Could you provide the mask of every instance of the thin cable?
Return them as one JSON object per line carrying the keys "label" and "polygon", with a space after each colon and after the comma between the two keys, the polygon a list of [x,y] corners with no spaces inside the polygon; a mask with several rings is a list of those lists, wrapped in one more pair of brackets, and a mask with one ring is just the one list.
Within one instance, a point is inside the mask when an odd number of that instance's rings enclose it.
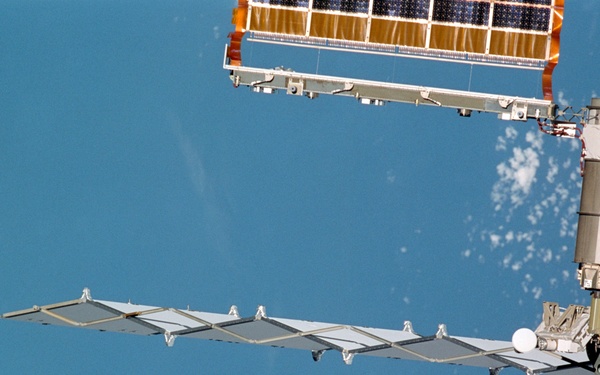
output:
{"label": "thin cable", "polygon": [[250,54],[250,65],[252,65],[253,61],[253,57],[254,43],[251,43]]}
{"label": "thin cable", "polygon": [[468,90],[470,93],[471,89],[472,76],[473,70],[473,64],[471,64],[470,67],[470,71],[468,87]]}
{"label": "thin cable", "polygon": [[316,69],[316,73],[314,74],[318,74],[319,72],[320,56],[321,50],[319,47],[318,51],[317,60]]}

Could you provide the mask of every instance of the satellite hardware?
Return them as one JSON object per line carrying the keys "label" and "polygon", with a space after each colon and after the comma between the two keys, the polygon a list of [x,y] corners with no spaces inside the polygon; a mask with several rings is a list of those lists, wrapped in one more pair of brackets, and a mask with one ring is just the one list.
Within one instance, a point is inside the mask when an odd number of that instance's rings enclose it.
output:
{"label": "satellite hardware", "polygon": [[[564,4],[564,0],[238,0],[238,5],[233,12],[234,31],[229,36],[231,41],[225,52],[224,68],[230,71],[234,86],[248,86],[258,92],[272,93],[277,90],[284,90],[289,94],[314,98],[321,94],[356,97],[362,104],[382,105],[388,102],[399,102],[455,108],[463,116],[469,116],[472,111],[497,113],[502,120],[526,121],[531,118],[555,120],[557,108],[552,101],[552,73],[558,61]],[[242,41],[246,33],[251,34],[248,40],[298,46],[469,63],[543,70],[542,81],[543,100],[529,99],[500,95],[336,77],[298,73],[285,69],[268,69],[242,66]]]}
{"label": "satellite hardware", "polygon": [[239,343],[246,343],[311,351],[313,360],[318,361],[326,351],[336,351],[341,353],[343,361],[349,366],[357,355],[422,361],[488,368],[490,374],[498,374],[502,368],[513,367],[529,374],[545,373],[568,374],[583,374],[592,371],[585,352],[555,353],[532,348],[525,353],[516,352],[511,342],[462,337],[449,335],[447,328],[442,323],[434,335],[424,336],[415,333],[410,322],[406,321],[402,330],[394,330],[268,317],[264,306],[259,306],[255,314],[248,317],[240,317],[237,307],[233,305],[228,314],[219,314],[183,309],[157,307],[92,299],[90,291],[86,288],[79,299],[43,306],[39,306],[2,315],[4,319],[39,323],[43,324],[86,328],[104,331],[145,335],[163,335],[167,346],[173,346],[177,337],[185,337]]}
{"label": "satellite hardware", "polygon": [[[561,109],[552,101],[551,76],[558,59],[564,0],[239,0],[233,15],[235,31],[230,34],[230,44],[226,47],[223,66],[228,70],[235,86],[250,86],[254,91],[270,93],[280,89],[292,95],[316,98],[320,94],[354,97],[364,104],[382,105],[388,102],[402,102],[454,108],[466,117],[473,111],[497,113],[500,119],[515,121],[537,120],[540,131],[550,135],[580,139],[583,147],[581,158],[583,183],[574,261],[580,265],[577,274],[581,287],[592,294],[590,306],[572,305],[564,309],[551,302],[544,302],[542,321],[535,331],[518,329],[510,342],[451,336],[444,325],[440,325],[436,334],[429,336],[417,335],[408,320],[401,331],[268,317],[262,305],[253,316],[241,318],[235,305],[228,314],[222,314],[94,300],[87,288],[80,299],[3,314],[4,319],[145,335],[164,335],[166,344],[172,346],[177,336],[309,350],[317,362],[325,351],[340,351],[345,363],[350,364],[356,355],[398,358],[488,368],[490,374],[498,374],[503,368],[513,367],[529,374],[547,373],[574,374],[600,373],[600,125],[600,98],[593,99],[588,107],[575,111],[571,108]],[[250,33],[252,40],[312,47],[457,61],[543,70],[542,87],[544,99],[532,99],[301,73],[281,68],[267,69],[242,66],[242,42],[246,33]]]}

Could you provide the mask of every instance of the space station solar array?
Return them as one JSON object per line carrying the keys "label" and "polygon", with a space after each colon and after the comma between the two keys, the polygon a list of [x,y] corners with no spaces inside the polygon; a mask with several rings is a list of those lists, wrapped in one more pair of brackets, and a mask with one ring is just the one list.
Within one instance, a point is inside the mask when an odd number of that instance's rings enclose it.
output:
{"label": "space station solar array", "polygon": [[[526,30],[547,31],[549,27],[551,0],[498,0],[494,5],[494,13],[492,19],[492,26],[514,28]],[[433,20],[443,22],[453,22],[476,25],[488,25],[492,3],[488,0],[434,0],[433,5]],[[372,15],[428,20],[431,0],[372,0]],[[313,0],[312,9],[317,10],[368,14],[370,7],[371,1],[365,0]],[[256,3],[294,7],[309,8],[309,0],[257,0]]]}
{"label": "space station solar array", "polygon": [[[561,0],[354,0],[249,0],[246,30],[259,38],[286,39],[298,42],[298,38],[305,38],[304,42],[319,44],[324,40],[345,41],[351,46],[353,42],[363,43],[362,48],[380,50],[384,45],[398,47],[404,52],[419,53],[436,51],[442,55],[452,53],[468,53],[471,58],[478,55],[474,60],[491,60],[518,65],[538,66],[540,70],[551,57],[551,47],[554,42],[552,33],[562,16]],[[507,58],[521,60],[508,62]]]}
{"label": "space station solar array", "polygon": [[237,307],[232,306],[228,314],[212,313],[192,310],[133,304],[92,299],[90,291],[86,288],[79,299],[56,303],[3,314],[1,318],[11,320],[49,325],[65,326],[120,333],[125,333],[148,336],[161,335],[168,346],[173,346],[177,337],[251,344],[304,350],[312,352],[312,358],[317,362],[326,351],[341,352],[344,363],[351,364],[355,356],[365,356],[401,359],[479,367],[496,374],[503,368],[512,367],[529,374],[548,373],[570,375],[590,373],[590,365],[585,353],[550,353],[535,349],[527,353],[516,353],[511,342],[464,337],[449,335],[445,325],[440,325],[435,335],[423,336],[414,332],[411,322],[405,322],[402,329],[395,330],[281,318],[268,317],[264,306],[259,306],[255,314],[247,317],[240,317]]}
{"label": "space station solar array", "polygon": [[236,26],[235,32],[229,34],[231,42],[227,53],[228,65],[243,67],[241,53],[243,36],[249,32],[250,40],[338,50],[356,51],[390,55],[400,55],[428,59],[529,69],[542,70],[542,90],[544,99],[552,101],[552,73],[559,60],[560,38],[564,9],[564,0],[238,0],[238,6],[234,11],[233,22]]}

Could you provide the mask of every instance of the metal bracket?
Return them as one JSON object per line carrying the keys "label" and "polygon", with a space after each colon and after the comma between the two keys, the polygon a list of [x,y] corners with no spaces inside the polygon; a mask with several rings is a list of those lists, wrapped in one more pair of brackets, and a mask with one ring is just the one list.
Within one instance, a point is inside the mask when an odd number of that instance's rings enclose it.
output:
{"label": "metal bracket", "polygon": [[255,317],[256,320],[260,320],[264,318],[267,318],[266,311],[266,307],[262,305],[259,305],[256,312]]}
{"label": "metal bracket", "polygon": [[600,270],[600,265],[596,264],[581,264],[579,269],[577,271],[577,278],[580,283],[581,287],[588,290],[596,290],[600,289],[600,282],[599,278]]}
{"label": "metal bracket", "polygon": [[342,351],[342,358],[346,365],[351,365],[355,354],[344,351],[343,353]]}
{"label": "metal bracket", "polygon": [[502,108],[507,109],[514,101],[514,99],[500,98],[499,97],[498,102],[499,104]]}
{"label": "metal bracket", "polygon": [[323,353],[324,355],[325,350],[313,350],[312,353],[312,357],[315,362],[317,362],[321,360]]}
{"label": "metal bracket", "polygon": [[265,76],[264,80],[259,80],[251,82],[250,85],[255,86],[255,87],[259,85],[272,82],[274,80],[275,76],[273,73],[265,72]]}
{"label": "metal bracket", "polygon": [[176,336],[171,334],[170,332],[165,332],[164,335],[165,339],[165,343],[167,346],[168,347],[173,347],[175,342]]}
{"label": "metal bracket", "polygon": [[240,318],[240,313],[239,315],[238,307],[236,305],[232,305],[229,310],[228,315],[233,316],[237,318]]}
{"label": "metal bracket", "polygon": [[414,334],[415,334],[415,332],[413,328],[412,322],[408,321],[405,321],[403,330],[404,332],[408,332]]}
{"label": "metal bracket", "polygon": [[427,101],[428,101],[438,106],[442,106],[441,102],[438,101],[431,98],[430,97],[430,91],[428,90],[424,90],[420,92],[421,97]]}
{"label": "metal bracket", "polygon": [[574,323],[584,313],[584,306],[576,305],[571,305],[561,314],[558,304],[553,302],[545,302],[543,306],[544,307],[543,318],[544,323],[548,328],[549,331],[562,333],[569,330],[573,327]]}
{"label": "metal bracket", "polygon": [[447,328],[445,324],[439,324],[438,329],[438,330],[436,333],[436,338],[440,339],[444,337],[448,337],[448,335]]}
{"label": "metal bracket", "polygon": [[302,96],[304,91],[304,82],[303,80],[293,81],[292,79],[288,79],[287,86],[287,94],[292,95]]}
{"label": "metal bracket", "polygon": [[543,307],[543,317],[542,322],[538,327],[535,332],[538,337],[538,343],[540,350],[566,352],[570,353],[583,351],[590,340],[592,336],[588,331],[588,327],[590,316],[590,311],[589,307],[578,305],[571,305],[565,309],[561,309],[557,303],[551,302],[544,302]]}
{"label": "metal bracket", "polygon": [[462,108],[461,109],[457,109],[459,116],[464,117],[471,117],[472,111],[473,110]]}
{"label": "metal bracket", "polygon": [[345,82],[344,84],[344,88],[342,89],[337,89],[332,91],[331,94],[333,95],[341,93],[346,92],[352,91],[354,87],[354,83],[350,82]]}
{"label": "metal bracket", "polygon": [[385,105],[385,101],[378,99],[363,98],[359,98],[360,103],[366,105],[370,105],[381,106]]}
{"label": "metal bracket", "polygon": [[82,292],[82,297],[81,295],[80,299],[82,302],[92,301],[91,292],[91,291],[88,287],[84,288]]}
{"label": "metal bracket", "polygon": [[527,108],[528,106],[526,102],[522,102],[524,103],[513,103],[512,107],[511,116],[511,120],[518,121],[527,121],[528,117],[527,116],[527,112],[528,114]]}

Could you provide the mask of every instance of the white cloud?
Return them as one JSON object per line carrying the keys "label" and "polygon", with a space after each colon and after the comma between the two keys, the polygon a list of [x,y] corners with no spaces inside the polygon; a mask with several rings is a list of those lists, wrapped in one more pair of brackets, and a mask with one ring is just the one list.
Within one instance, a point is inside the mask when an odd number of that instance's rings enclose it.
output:
{"label": "white cloud", "polygon": [[388,183],[392,184],[394,183],[396,179],[396,175],[393,169],[391,169],[386,172],[386,178]]}
{"label": "white cloud", "polygon": [[543,214],[542,206],[539,204],[534,205],[530,210],[529,216],[528,214],[527,219],[529,220],[532,225],[536,225],[541,218],[542,220]]}
{"label": "white cloud", "polygon": [[569,177],[570,179],[574,181],[578,179],[580,177],[576,174],[578,173],[572,172]]}
{"label": "white cloud", "polygon": [[573,151],[581,149],[580,140],[573,138],[571,139],[570,140],[570,150]]}
{"label": "white cloud", "polygon": [[505,130],[505,134],[506,138],[510,140],[514,140],[517,138],[518,134],[517,130],[513,127],[512,126],[508,126]]}
{"label": "white cloud", "polygon": [[539,300],[542,294],[542,287],[538,286],[532,288],[532,294],[534,295],[534,299]]}
{"label": "white cloud", "polygon": [[[469,249],[461,252],[462,257],[473,261],[486,258],[506,272],[514,272],[523,276],[521,285],[529,300],[542,298],[544,288],[550,286],[571,288],[573,272],[563,271],[564,263],[572,259],[572,239],[576,234],[581,178],[578,172],[579,164],[571,149],[580,149],[580,144],[569,140],[543,142],[549,138],[536,131],[518,132],[510,125],[503,130],[496,143],[496,149],[504,158],[496,163],[497,180],[492,183],[491,196],[494,212],[492,221],[476,217],[471,212],[463,223],[471,228],[468,234]],[[548,270],[548,277],[539,278],[541,269]]]}
{"label": "white cloud", "polygon": [[527,242],[531,242],[533,239],[534,232],[532,231],[528,231],[530,232],[519,232],[517,235],[517,241],[520,242],[524,241]]}
{"label": "white cloud", "polygon": [[497,167],[497,172],[501,179],[494,185],[492,193],[492,199],[496,206],[496,211],[499,211],[506,200],[509,200],[512,207],[515,208],[523,204],[524,200],[529,194],[532,185],[536,180],[536,173],[540,164],[537,152],[532,148],[522,149],[516,146],[513,150],[513,157],[509,159],[508,163],[502,162]]}
{"label": "white cloud", "polygon": [[514,141],[518,135],[517,131],[514,127],[510,126],[509,126],[505,128],[505,132],[504,136],[499,136],[497,139],[497,143],[495,147],[496,151],[503,151],[507,149],[507,143],[510,142]]}
{"label": "white cloud", "polygon": [[525,258],[524,257],[525,261],[530,261],[533,256],[533,251],[534,253],[536,249],[535,242],[531,242],[526,248],[526,249],[528,252]]}
{"label": "white cloud", "polygon": [[566,98],[565,100],[565,95],[564,91],[560,90],[559,92],[558,90],[557,101],[557,102],[560,106],[565,107],[569,106],[570,105],[568,100]]}
{"label": "white cloud", "polygon": [[551,157],[548,159],[549,167],[548,172],[546,176],[546,180],[550,183],[554,183],[556,175],[558,174],[559,168],[559,167],[554,158],[555,157]]}
{"label": "white cloud", "polygon": [[507,148],[506,143],[507,143],[505,138],[501,137],[498,137],[497,142],[495,147],[496,151],[505,151]]}
{"label": "white cloud", "polygon": [[542,257],[542,261],[545,263],[549,263],[551,262],[553,258],[553,254],[551,249],[543,249],[541,253]]}
{"label": "white cloud", "polygon": [[[495,210],[500,211],[505,203],[509,202],[511,211],[523,204],[530,192],[532,184],[536,181],[536,174],[540,164],[539,155],[543,153],[543,141],[541,132],[527,132],[524,139],[529,143],[529,147],[523,148],[517,146],[512,149],[513,155],[508,161],[502,162],[496,167],[500,179],[494,184],[491,195],[492,200],[495,204]],[[514,128],[510,127],[505,130],[506,139],[514,139],[518,134]]]}
{"label": "white cloud", "polygon": [[562,184],[563,183],[560,183],[556,186],[555,191],[559,196],[560,200],[565,201],[568,199],[569,194],[569,190],[565,188]]}
{"label": "white cloud", "polygon": [[491,234],[490,236],[490,240],[492,248],[496,248],[496,247],[500,246],[500,244],[501,236],[496,234]]}
{"label": "white cloud", "polygon": [[531,131],[526,133],[526,141],[531,144],[531,147],[539,151],[543,154],[542,150],[543,146],[543,142],[542,133],[538,131],[539,132],[531,132]]}

